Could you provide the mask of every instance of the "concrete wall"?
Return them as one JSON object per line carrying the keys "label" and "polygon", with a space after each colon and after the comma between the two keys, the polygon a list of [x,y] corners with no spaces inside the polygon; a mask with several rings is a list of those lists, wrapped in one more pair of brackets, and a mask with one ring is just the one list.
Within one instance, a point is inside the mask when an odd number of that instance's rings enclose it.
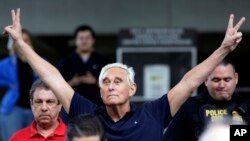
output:
{"label": "concrete wall", "polygon": [[[75,27],[83,23],[86,23],[92,25],[98,33],[109,34],[113,34],[118,32],[121,27],[167,27],[171,26],[184,27],[193,27],[203,32],[216,31],[224,31],[230,13],[235,13],[238,18],[243,15],[250,18],[250,14],[249,10],[250,2],[249,0],[173,0],[0,0],[0,27],[1,29],[11,21],[9,9],[20,7],[22,11],[22,23],[25,28],[27,28],[36,34],[71,34]],[[246,24],[243,29],[250,30],[250,24]]]}

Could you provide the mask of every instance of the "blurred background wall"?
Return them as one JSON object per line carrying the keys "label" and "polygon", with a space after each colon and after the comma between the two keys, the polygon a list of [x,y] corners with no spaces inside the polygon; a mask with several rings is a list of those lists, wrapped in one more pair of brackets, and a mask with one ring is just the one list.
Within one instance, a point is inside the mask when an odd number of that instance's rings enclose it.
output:
{"label": "blurred background wall", "polygon": [[[111,61],[115,61],[115,52],[118,45],[117,43],[119,30],[125,27],[171,27],[194,28],[198,33],[198,43],[197,47],[198,51],[198,63],[207,57],[214,50],[218,47],[223,39],[229,16],[230,13],[234,13],[237,22],[241,16],[245,16],[247,20],[241,29],[244,34],[243,39],[236,51],[229,56],[235,63],[240,76],[240,81],[239,85],[242,91],[250,91],[250,86],[248,61],[250,60],[250,48],[249,44],[250,34],[250,23],[247,21],[250,20],[250,13],[249,11],[250,1],[246,0],[237,0],[239,1],[228,0],[152,0],[67,0],[0,0],[0,28],[2,29],[11,22],[10,13],[10,9],[20,7],[22,12],[22,23],[23,27],[28,29],[34,36],[33,40],[38,52],[49,59],[54,64],[63,57],[68,54],[68,51],[73,50],[72,45],[72,34],[76,26],[83,24],[88,24],[92,26],[97,33],[97,37],[96,50],[108,56]],[[8,55],[6,48],[7,38],[0,38],[0,57]]]}
{"label": "blurred background wall", "polygon": [[[98,33],[105,34],[116,34],[121,27],[129,27],[134,26],[139,27],[144,26],[148,27],[157,26],[193,27],[202,32],[210,32],[225,31],[225,22],[227,22],[229,14],[233,12],[238,20],[240,16],[250,17],[249,7],[250,1],[246,0],[240,0],[236,1],[232,0],[187,0],[101,0],[27,0],[23,1],[9,0],[1,0],[0,5],[1,12],[0,13],[0,27],[4,27],[11,20],[9,16],[10,9],[20,7],[22,10],[22,21],[24,27],[28,27],[33,33],[46,35],[49,34],[70,34],[76,26],[83,23],[87,23],[91,25],[96,29]],[[249,30],[250,28],[250,24],[246,24],[242,29]]]}

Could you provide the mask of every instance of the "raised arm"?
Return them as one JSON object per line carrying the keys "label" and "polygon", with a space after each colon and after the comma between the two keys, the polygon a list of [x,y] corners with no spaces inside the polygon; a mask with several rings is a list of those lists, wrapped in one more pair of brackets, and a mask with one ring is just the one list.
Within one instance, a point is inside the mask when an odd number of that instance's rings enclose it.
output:
{"label": "raised arm", "polygon": [[21,54],[25,56],[28,62],[32,68],[39,76],[48,86],[51,89],[62,104],[67,113],[69,112],[70,103],[73,96],[74,91],[63,78],[57,69],[52,65],[43,59],[36,53],[33,50],[30,46],[23,41],[21,30],[20,17],[20,9],[15,10],[11,10],[12,20],[12,25],[6,26],[5,29],[5,33],[9,34],[13,39],[15,43],[20,47],[18,48]]}
{"label": "raised arm", "polygon": [[174,116],[175,114],[181,106],[193,92],[194,91],[206,80],[209,75],[215,68],[230,52],[234,50],[241,40],[242,38],[242,33],[238,31],[242,24],[243,24],[245,20],[244,16],[236,25],[237,26],[233,26],[234,17],[233,13],[230,17],[228,24],[227,30],[223,41],[220,47],[213,52],[208,58],[185,74],[184,76],[179,83],[170,90],[168,94],[168,98],[170,105],[171,115]]}

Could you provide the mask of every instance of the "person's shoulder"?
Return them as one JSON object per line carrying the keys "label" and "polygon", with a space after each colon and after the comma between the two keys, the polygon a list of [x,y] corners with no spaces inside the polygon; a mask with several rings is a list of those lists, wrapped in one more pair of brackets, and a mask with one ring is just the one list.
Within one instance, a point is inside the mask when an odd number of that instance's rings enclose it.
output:
{"label": "person's shoulder", "polygon": [[77,57],[78,58],[79,58],[76,52],[73,52],[69,54],[68,55],[61,59],[60,60],[58,65],[61,66],[61,65],[72,64],[72,61],[75,61]]}
{"label": "person's shoulder", "polygon": [[103,61],[107,61],[108,57],[103,54],[99,53],[94,51],[93,53],[92,51],[91,57],[95,58],[96,60]]}
{"label": "person's shoulder", "polygon": [[101,66],[101,68],[106,65],[113,62],[114,61],[110,61],[112,60],[109,56],[102,54],[101,54],[97,52],[92,52],[91,56],[91,60],[99,65],[100,68]]}
{"label": "person's shoulder", "polygon": [[243,102],[247,107],[248,111],[250,111],[250,98],[248,97],[244,97],[244,101]]}
{"label": "person's shoulder", "polygon": [[93,51],[91,55],[95,56],[96,57],[103,57],[105,56],[100,53],[95,51]]}
{"label": "person's shoulder", "polygon": [[14,55],[6,57],[1,60],[0,61],[0,66],[3,67],[12,67],[16,65],[17,63],[17,59],[16,55]]}
{"label": "person's shoulder", "polygon": [[243,96],[240,98],[244,99],[245,102],[250,102],[250,97],[248,96],[244,96],[243,98]]}
{"label": "person's shoulder", "polygon": [[164,95],[160,97],[153,100],[147,101],[142,104],[142,106],[140,106],[141,111],[142,109],[147,111],[151,111],[153,113],[157,111],[155,110],[164,111],[170,111],[169,102],[166,94],[164,94]]}
{"label": "person's shoulder", "polygon": [[238,103],[239,105],[238,106],[238,110],[244,114],[244,117],[248,125],[249,123],[250,125],[250,98],[247,96],[248,97],[242,96],[240,98],[240,103]]}
{"label": "person's shoulder", "polygon": [[181,108],[182,108],[182,110],[186,111],[190,111],[194,110],[198,107],[199,103],[198,97],[197,96],[193,96],[193,97],[188,98],[186,102],[183,104]]}
{"label": "person's shoulder", "polygon": [[93,103],[89,100],[83,96],[79,93],[78,92],[74,92],[73,97],[71,101],[71,103],[75,103],[76,102],[81,105],[88,107],[91,107],[95,109],[98,107],[97,105]]}
{"label": "person's shoulder", "polygon": [[10,140],[11,141],[16,141],[21,140],[19,139],[25,140],[26,137],[27,139],[30,135],[30,129],[31,131],[30,126],[27,127],[22,129],[13,134]]}
{"label": "person's shoulder", "polygon": [[1,59],[0,62],[9,62],[16,59],[16,56],[14,55],[10,55],[12,56],[8,56]]}
{"label": "person's shoulder", "polygon": [[63,58],[62,61],[72,60],[76,58],[79,58],[79,56],[75,51],[73,52],[72,52]]}
{"label": "person's shoulder", "polygon": [[187,105],[193,105],[198,103],[199,101],[199,97],[197,96],[191,96],[193,97],[189,97],[185,103]]}
{"label": "person's shoulder", "polygon": [[243,104],[247,106],[248,108],[250,105],[250,97],[245,95],[235,94],[235,96],[234,94],[232,98],[237,99],[235,100],[239,103],[237,104]]}

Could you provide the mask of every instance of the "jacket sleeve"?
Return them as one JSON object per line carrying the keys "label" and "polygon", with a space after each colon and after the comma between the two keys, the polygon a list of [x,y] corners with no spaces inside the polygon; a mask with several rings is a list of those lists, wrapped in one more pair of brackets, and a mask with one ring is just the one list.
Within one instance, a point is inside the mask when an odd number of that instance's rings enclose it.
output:
{"label": "jacket sleeve", "polygon": [[0,62],[0,86],[3,87],[10,87],[12,85],[15,78],[15,74],[14,73],[16,68],[13,67],[14,63],[13,65],[14,62],[12,62],[12,58],[10,57],[9,57],[1,61]]}

